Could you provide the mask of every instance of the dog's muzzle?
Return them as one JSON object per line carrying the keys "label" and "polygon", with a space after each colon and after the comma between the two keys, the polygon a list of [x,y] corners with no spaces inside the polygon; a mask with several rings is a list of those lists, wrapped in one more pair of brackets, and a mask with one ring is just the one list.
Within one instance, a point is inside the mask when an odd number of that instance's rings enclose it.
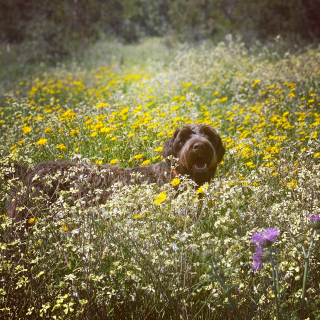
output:
{"label": "dog's muzzle", "polygon": [[191,171],[197,173],[208,171],[214,163],[215,155],[214,148],[208,140],[204,138],[198,139],[200,138],[196,138],[188,141],[182,150],[181,155],[182,153],[182,163],[180,163],[189,169]]}

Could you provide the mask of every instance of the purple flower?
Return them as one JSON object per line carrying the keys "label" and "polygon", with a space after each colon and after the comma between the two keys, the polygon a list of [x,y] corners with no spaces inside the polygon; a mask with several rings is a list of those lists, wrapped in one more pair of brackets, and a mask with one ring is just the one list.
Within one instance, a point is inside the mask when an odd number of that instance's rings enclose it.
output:
{"label": "purple flower", "polygon": [[276,228],[267,228],[262,232],[253,234],[252,238],[252,242],[258,245],[262,244],[266,244],[268,241],[273,242],[277,239],[276,238],[280,233],[278,229]]}
{"label": "purple flower", "polygon": [[318,230],[320,230],[320,219],[319,214],[315,215],[316,216],[312,216],[308,214],[306,215],[307,217],[310,221],[310,225],[313,229]]}
{"label": "purple flower", "polygon": [[307,213],[307,218],[312,222],[316,222],[320,220],[319,214],[315,215],[317,216],[312,216],[308,214]]}
{"label": "purple flower", "polygon": [[259,270],[262,266],[262,261],[263,249],[259,244],[256,248],[255,254],[253,258],[253,262],[252,268],[255,270]]}

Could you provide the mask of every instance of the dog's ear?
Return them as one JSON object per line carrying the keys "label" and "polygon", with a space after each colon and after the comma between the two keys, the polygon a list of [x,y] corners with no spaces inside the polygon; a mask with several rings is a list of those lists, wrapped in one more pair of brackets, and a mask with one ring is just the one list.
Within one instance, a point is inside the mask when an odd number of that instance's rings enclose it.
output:
{"label": "dog's ear", "polygon": [[[210,135],[209,133],[210,138],[215,150],[217,158],[217,163],[223,162],[222,161],[225,154],[225,149],[223,145],[222,146],[222,141],[219,135],[215,129],[211,127],[210,128]],[[208,126],[207,127],[208,129]]]}
{"label": "dog's ear", "polygon": [[223,158],[225,154],[225,149],[223,145],[222,146],[222,142],[220,137],[217,133],[216,146],[217,157],[218,163],[222,162]]}
{"label": "dog's ear", "polygon": [[166,141],[165,142],[163,146],[162,152],[162,156],[165,158],[166,158],[171,155],[175,157],[177,155],[174,152],[173,147],[173,143],[177,136],[180,130],[181,129],[176,129],[171,138]]}

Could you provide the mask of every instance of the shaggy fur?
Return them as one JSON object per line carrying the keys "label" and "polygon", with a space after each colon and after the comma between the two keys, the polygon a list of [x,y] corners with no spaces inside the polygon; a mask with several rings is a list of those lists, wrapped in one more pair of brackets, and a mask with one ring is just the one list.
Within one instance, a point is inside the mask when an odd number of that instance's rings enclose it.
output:
{"label": "shaggy fur", "polygon": [[[151,166],[143,166],[125,169],[110,165],[102,165],[82,164],[65,161],[51,161],[39,163],[32,169],[15,164],[6,171],[6,178],[17,178],[15,187],[9,196],[7,211],[8,216],[18,218],[28,215],[28,208],[33,207],[27,200],[35,197],[44,198],[52,204],[57,198],[60,191],[75,191],[75,198],[81,198],[90,203],[104,203],[110,196],[110,186],[118,181],[126,185],[146,183],[154,183],[160,186],[171,181],[176,176],[171,167],[175,166],[180,175],[187,175],[199,186],[209,181],[214,177],[218,164],[222,161],[225,151],[220,138],[216,131],[210,126],[203,124],[196,125],[192,124],[176,130],[170,139],[164,143],[162,154],[166,160]],[[18,214],[16,209],[21,206],[25,208],[22,213]],[[23,186],[27,192],[19,192]]]}

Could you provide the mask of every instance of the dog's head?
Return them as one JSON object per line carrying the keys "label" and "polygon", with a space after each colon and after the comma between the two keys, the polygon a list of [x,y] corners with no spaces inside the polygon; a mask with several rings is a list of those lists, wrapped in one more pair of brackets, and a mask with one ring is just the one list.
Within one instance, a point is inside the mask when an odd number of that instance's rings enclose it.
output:
{"label": "dog's head", "polygon": [[217,165],[222,161],[225,151],[221,141],[221,138],[213,128],[204,124],[192,124],[176,130],[170,139],[165,142],[163,147],[162,154],[164,158],[166,158],[171,155],[176,158],[178,158],[178,170],[180,174],[187,175],[199,185],[209,182],[214,176],[217,169]]}

